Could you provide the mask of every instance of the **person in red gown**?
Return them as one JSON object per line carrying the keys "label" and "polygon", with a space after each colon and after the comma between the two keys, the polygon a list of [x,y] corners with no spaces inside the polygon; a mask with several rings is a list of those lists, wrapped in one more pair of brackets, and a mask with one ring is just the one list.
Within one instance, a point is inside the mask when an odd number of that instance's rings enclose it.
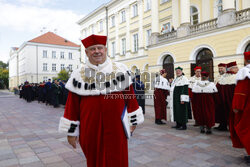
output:
{"label": "person in red gown", "polygon": [[250,52],[245,52],[244,55],[245,67],[239,70],[239,71],[236,76],[236,81],[237,83],[235,88],[233,100],[232,105],[233,110],[232,119],[232,126],[230,129],[230,131],[233,147],[238,148],[245,148],[248,155],[244,158],[249,165],[250,163],[250,101]]}
{"label": "person in red gown", "polygon": [[188,112],[189,118],[191,117],[192,119],[192,116],[189,115],[193,115],[191,113],[192,111],[195,122],[194,126],[198,126],[196,119],[197,121],[197,116],[196,112],[197,113],[195,109],[195,105],[196,105],[192,100],[192,91],[193,87],[196,83],[197,81],[201,81],[201,73],[202,67],[198,66],[197,65],[194,69],[195,75],[190,78],[189,81],[188,91],[190,99],[190,101],[188,105]]}
{"label": "person in red gown", "polygon": [[[66,132],[68,136],[68,140],[69,144],[76,148],[76,142],[79,135],[79,142],[86,158],[88,167],[128,167],[128,156],[127,135],[129,132],[129,128],[123,128],[129,125],[132,132],[136,126],[144,121],[142,110],[138,105],[132,85],[131,73],[124,64],[112,62],[106,55],[107,51],[106,45],[107,37],[105,36],[92,35],[82,40],[88,60],[85,65],[73,72],[65,87],[69,90],[68,96],[63,117],[60,119],[59,128],[59,132]],[[123,117],[123,113],[127,113],[127,117]],[[125,122],[123,118],[128,118],[127,119],[127,123]]]}
{"label": "person in red gown", "polygon": [[170,86],[168,80],[166,79],[167,73],[163,68],[160,72],[160,76],[156,78],[156,80],[154,90],[154,100],[155,118],[155,124],[159,125],[166,124],[166,123],[161,121],[164,119],[165,120],[167,119],[166,114],[166,105],[167,107],[166,101],[167,97],[169,94]]}
{"label": "person in red gown", "polygon": [[[195,109],[197,115],[196,116],[196,121],[197,123],[200,127],[200,132],[203,133],[210,134],[212,133],[211,129],[215,124],[215,96],[218,91],[214,83],[208,81],[209,76],[209,72],[204,71],[202,73],[201,71],[201,76],[202,80],[195,83],[192,90],[193,97],[192,99],[194,104],[195,104],[193,109]],[[205,130],[206,127],[206,132]]]}
{"label": "person in red gown", "polygon": [[221,84],[221,79],[222,81],[224,76],[225,77],[226,72],[226,68],[227,68],[225,63],[219,63],[218,66],[219,76],[215,79],[215,83],[218,90],[218,93],[216,99],[216,103],[215,118],[215,122],[220,124],[218,125],[220,126],[213,128],[220,131],[227,131],[228,119],[228,115],[226,111],[225,110],[223,102],[223,98],[224,90],[223,88],[227,86],[224,86],[224,83]]}

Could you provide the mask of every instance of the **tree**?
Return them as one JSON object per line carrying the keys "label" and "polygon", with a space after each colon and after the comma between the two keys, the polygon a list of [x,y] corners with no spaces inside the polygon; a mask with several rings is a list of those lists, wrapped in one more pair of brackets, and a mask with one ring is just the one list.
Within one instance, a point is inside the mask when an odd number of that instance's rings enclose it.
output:
{"label": "tree", "polygon": [[0,61],[0,68],[4,69],[8,68],[8,62],[7,64],[2,61]]}
{"label": "tree", "polygon": [[4,68],[1,68],[0,66],[0,89],[8,88],[9,84],[9,70]]}
{"label": "tree", "polygon": [[58,74],[57,78],[53,78],[55,79],[58,79],[67,81],[68,80],[70,75],[69,72],[64,69],[62,70],[61,70]]}

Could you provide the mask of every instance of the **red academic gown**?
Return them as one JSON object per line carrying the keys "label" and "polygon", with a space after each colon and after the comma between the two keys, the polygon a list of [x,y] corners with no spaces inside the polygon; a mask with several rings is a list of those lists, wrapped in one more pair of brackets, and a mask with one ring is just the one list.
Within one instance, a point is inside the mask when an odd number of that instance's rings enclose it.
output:
{"label": "red academic gown", "polygon": [[[196,123],[201,126],[205,126],[209,128],[210,128],[215,125],[215,97],[217,93],[217,90],[215,85],[213,84],[215,83],[209,83],[209,81],[198,81],[197,84],[195,84],[192,90],[193,97],[192,100],[195,105],[193,105],[193,108],[196,112]],[[200,85],[204,85],[204,86],[200,87],[198,83],[200,83]],[[206,84],[207,82],[208,86],[205,86],[205,82]]]}
{"label": "red academic gown", "polygon": [[126,101],[127,105],[128,113],[137,110],[139,107],[135,96],[133,96],[134,92],[132,85],[131,85],[128,91],[110,93],[118,95],[128,94],[132,99],[112,98],[104,95],[92,96],[80,96],[74,93],[69,92],[67,102],[65,108],[64,118],[71,120],[80,120],[80,132],[79,141],[82,149],[87,160],[87,167],[128,167],[128,152],[127,139],[125,135],[121,119],[123,109]]}
{"label": "red academic gown", "polygon": [[160,81],[155,84],[154,95],[154,103],[155,115],[155,119],[167,119],[166,114],[166,108],[167,104],[166,101],[167,97],[169,94],[170,87],[168,82],[167,79],[166,79],[161,76],[160,77]]}
{"label": "red academic gown", "polygon": [[222,85],[219,83],[216,84],[216,85],[218,92],[215,103],[215,122],[218,123],[219,123],[223,125],[227,125],[228,123],[228,119],[229,115],[227,111],[226,113],[223,102],[224,92],[224,88],[223,90],[224,85]]}
{"label": "red academic gown", "polygon": [[232,113],[232,126],[230,129],[231,137],[233,145],[233,147],[238,148],[245,148],[249,156],[250,154],[250,102],[249,104],[250,98],[250,79],[249,70],[248,73],[248,77],[246,76],[241,77],[239,76],[242,71],[241,69],[237,75],[239,79],[235,88],[233,101],[232,106],[233,109],[236,109],[240,111],[237,113]]}

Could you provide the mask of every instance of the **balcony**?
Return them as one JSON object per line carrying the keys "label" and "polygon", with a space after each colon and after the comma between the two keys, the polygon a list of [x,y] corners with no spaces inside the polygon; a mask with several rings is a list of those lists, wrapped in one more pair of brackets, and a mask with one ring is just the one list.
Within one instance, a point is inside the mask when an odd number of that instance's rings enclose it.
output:
{"label": "balcony", "polygon": [[[155,41],[161,42],[165,42],[170,41],[174,39],[177,39],[181,37],[185,37],[194,35],[202,33],[211,31],[217,29],[222,28],[220,27],[225,27],[229,25],[233,25],[250,21],[250,8],[248,8],[243,10],[234,12],[235,13],[235,17],[234,18],[234,13],[232,19],[231,19],[229,24],[221,23],[220,20],[217,18],[203,22],[200,23],[195,25],[187,25],[185,28],[186,33],[185,35],[181,35],[181,32],[177,30],[177,31],[168,32],[168,33],[161,34],[157,36],[158,40]],[[219,24],[220,22],[220,25],[217,24]]]}

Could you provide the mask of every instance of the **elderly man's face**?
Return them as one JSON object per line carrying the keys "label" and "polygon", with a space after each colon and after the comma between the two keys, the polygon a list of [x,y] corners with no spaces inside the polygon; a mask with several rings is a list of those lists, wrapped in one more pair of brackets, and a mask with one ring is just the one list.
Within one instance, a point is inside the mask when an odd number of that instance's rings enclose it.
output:
{"label": "elderly man's face", "polygon": [[176,70],[176,74],[178,77],[182,75],[182,70],[178,69]]}
{"label": "elderly man's face", "polygon": [[88,56],[90,63],[96,65],[104,63],[106,60],[107,54],[106,56],[107,51],[107,48],[103,45],[95,45],[88,47],[85,51],[87,56]]}
{"label": "elderly man's face", "polygon": [[224,75],[222,74],[226,73],[226,68],[224,67],[218,67],[219,73],[220,75]]}
{"label": "elderly man's face", "polygon": [[201,70],[199,69],[198,68],[195,72],[195,76],[197,77],[201,77]]}

